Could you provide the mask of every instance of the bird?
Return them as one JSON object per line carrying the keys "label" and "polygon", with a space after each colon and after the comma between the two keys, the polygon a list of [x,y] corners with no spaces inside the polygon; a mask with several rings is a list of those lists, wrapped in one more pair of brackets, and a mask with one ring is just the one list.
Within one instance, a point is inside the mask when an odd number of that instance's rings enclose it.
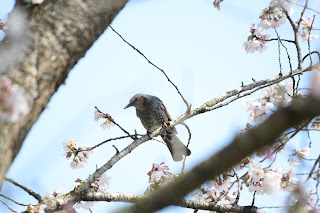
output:
{"label": "bird", "polygon": [[143,126],[147,130],[147,134],[150,135],[150,133],[160,127],[166,127],[165,132],[160,134],[162,138],[166,144],[171,154],[174,161],[181,161],[183,158],[183,156],[189,156],[191,153],[187,146],[185,146],[177,136],[177,131],[175,127],[167,127],[167,123],[172,120],[172,119],[162,101],[158,97],[146,94],[139,93],[133,96],[130,100],[128,105],[123,108],[126,109],[132,106],[136,108],[136,115],[140,120]]}

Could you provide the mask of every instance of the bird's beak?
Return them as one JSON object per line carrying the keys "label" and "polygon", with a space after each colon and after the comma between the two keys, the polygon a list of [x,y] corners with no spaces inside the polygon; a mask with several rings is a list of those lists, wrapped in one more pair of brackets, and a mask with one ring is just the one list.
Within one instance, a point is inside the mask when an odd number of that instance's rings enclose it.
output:
{"label": "bird's beak", "polygon": [[123,108],[126,109],[132,106],[130,102],[128,105]]}

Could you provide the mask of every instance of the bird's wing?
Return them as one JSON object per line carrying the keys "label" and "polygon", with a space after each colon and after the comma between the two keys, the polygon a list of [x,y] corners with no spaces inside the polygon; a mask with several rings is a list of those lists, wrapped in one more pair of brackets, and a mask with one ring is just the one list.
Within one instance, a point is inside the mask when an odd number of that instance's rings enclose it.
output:
{"label": "bird's wing", "polygon": [[[172,121],[172,119],[169,113],[161,100],[159,99],[161,104],[159,105],[161,105],[161,109],[165,112],[165,114],[168,119],[168,121]],[[173,127],[172,130],[173,130],[173,134],[177,134],[177,131],[175,127]]]}
{"label": "bird's wing", "polygon": [[161,105],[161,109],[165,112],[165,114],[168,119],[168,121],[172,121],[172,119],[170,115],[167,110],[162,101],[160,101]]}

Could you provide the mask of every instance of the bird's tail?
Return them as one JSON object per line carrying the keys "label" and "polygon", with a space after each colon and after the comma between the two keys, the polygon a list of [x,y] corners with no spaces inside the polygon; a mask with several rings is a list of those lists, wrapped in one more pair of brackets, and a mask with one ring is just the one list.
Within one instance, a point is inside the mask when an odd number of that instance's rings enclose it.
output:
{"label": "bird's tail", "polygon": [[171,154],[174,161],[181,161],[183,158],[183,156],[189,156],[191,153],[191,151],[186,147],[172,130],[173,129],[167,129],[164,135],[163,133],[161,136],[166,144]]}

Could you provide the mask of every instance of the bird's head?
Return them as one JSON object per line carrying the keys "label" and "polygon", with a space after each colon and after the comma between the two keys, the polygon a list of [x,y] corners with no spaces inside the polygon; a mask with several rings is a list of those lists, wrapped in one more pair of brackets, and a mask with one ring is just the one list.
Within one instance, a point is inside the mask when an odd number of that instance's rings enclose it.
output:
{"label": "bird's head", "polygon": [[141,94],[137,94],[131,98],[128,105],[123,109],[127,109],[129,107],[133,106],[137,109],[139,110],[143,110],[146,102],[147,102],[147,95]]}

